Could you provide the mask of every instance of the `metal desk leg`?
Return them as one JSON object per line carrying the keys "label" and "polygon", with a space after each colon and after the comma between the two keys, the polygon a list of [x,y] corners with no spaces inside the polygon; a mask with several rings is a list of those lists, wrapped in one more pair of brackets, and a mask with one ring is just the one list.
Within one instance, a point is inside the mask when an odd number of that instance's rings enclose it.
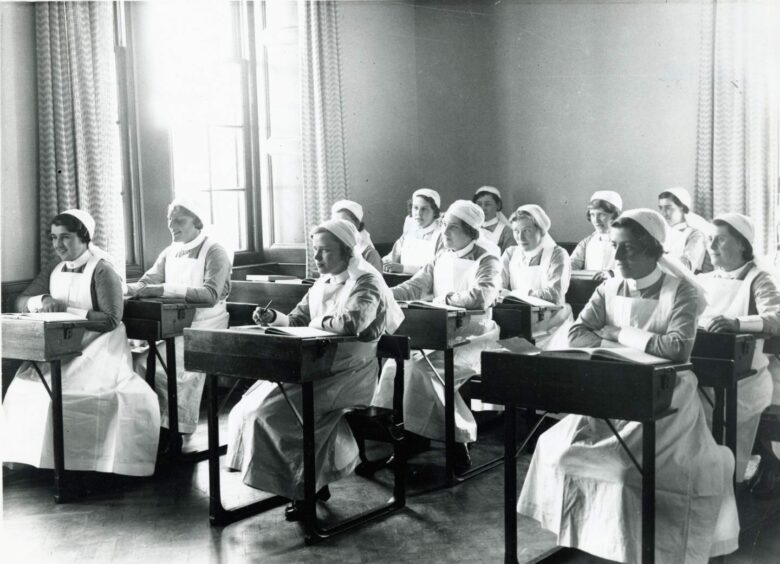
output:
{"label": "metal desk leg", "polygon": [[167,372],[168,407],[169,439],[169,447],[168,451],[171,459],[178,459],[181,455],[181,445],[179,441],[178,408],[177,381],[177,372],[175,342],[174,338],[165,338],[166,348]]}
{"label": "metal desk leg", "polygon": [[224,509],[221,497],[220,455],[218,409],[217,388],[218,375],[207,374],[208,411],[209,499],[209,507],[210,525],[215,526],[223,526],[253,515],[261,513],[286,503],[286,499],[279,496],[275,496],[230,509]]}
{"label": "metal desk leg", "polygon": [[316,480],[315,457],[314,410],[313,382],[302,383],[303,455],[304,477],[304,505],[303,520],[305,540],[305,544],[311,544],[317,541],[315,532],[316,516]]}
{"label": "metal desk leg", "polygon": [[504,422],[505,426],[504,441],[505,452],[504,457],[505,472],[504,501],[505,551],[505,564],[517,564],[517,514],[516,510],[517,488],[515,452],[516,448],[516,411],[513,405],[505,405]]}
{"label": "metal desk leg", "polygon": [[654,564],[655,513],[655,447],[656,429],[654,421],[642,422],[643,436],[642,486],[642,564]]}
{"label": "metal desk leg", "polygon": [[[726,389],[725,398],[725,445],[732,451],[736,460],[737,452],[737,390],[738,384],[736,379],[729,383]],[[734,484],[744,477],[736,476],[736,463],[735,465]]]}
{"label": "metal desk leg", "polygon": [[714,388],[714,400],[712,420],[712,433],[717,444],[724,444],[724,395],[725,397],[724,389],[720,387]]}
{"label": "metal desk leg", "polygon": [[152,340],[147,341],[149,348],[147,355],[147,362],[145,378],[148,384],[153,390],[156,390],[155,376],[156,372],[157,350],[156,341]]}
{"label": "metal desk leg", "polygon": [[55,360],[50,362],[51,368],[51,375],[53,446],[54,470],[54,481],[55,491],[54,498],[56,503],[61,503],[67,501],[67,496],[65,490],[65,470],[63,416],[62,393],[61,360]]}
{"label": "metal desk leg", "polygon": [[454,351],[451,347],[444,351],[444,379],[445,383],[444,398],[445,424],[445,462],[446,482],[448,486],[456,484],[454,465],[455,437],[455,396],[454,373]]}

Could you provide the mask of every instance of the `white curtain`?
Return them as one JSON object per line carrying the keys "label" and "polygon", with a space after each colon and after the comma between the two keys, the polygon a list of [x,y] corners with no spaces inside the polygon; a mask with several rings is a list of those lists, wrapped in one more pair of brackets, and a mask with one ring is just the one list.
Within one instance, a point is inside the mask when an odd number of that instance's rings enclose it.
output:
{"label": "white curtain", "polygon": [[347,196],[347,173],[343,125],[340,54],[339,47],[338,15],[336,3],[331,1],[299,1],[299,35],[302,136],[302,156],[304,188],[304,223],[307,245],[307,274],[316,273],[310,239],[307,234],[312,228],[330,217],[331,204]]}
{"label": "white curtain", "polygon": [[45,234],[49,232],[51,218],[68,208],[79,208],[89,212],[97,222],[93,241],[113,257],[115,266],[124,278],[125,251],[117,121],[117,84],[114,54],[112,2],[49,2],[36,4],[36,39],[39,149],[39,198],[41,237],[41,267],[58,261]]}
{"label": "white curtain", "polygon": [[774,256],[777,238],[776,213],[778,186],[778,120],[780,51],[777,46],[780,33],[780,4],[777,0],[727,1],[715,0],[702,6],[702,28],[696,185],[696,209],[702,215],[709,218],[720,213],[733,212],[743,213],[752,218],[756,227],[755,248],[758,253]]}

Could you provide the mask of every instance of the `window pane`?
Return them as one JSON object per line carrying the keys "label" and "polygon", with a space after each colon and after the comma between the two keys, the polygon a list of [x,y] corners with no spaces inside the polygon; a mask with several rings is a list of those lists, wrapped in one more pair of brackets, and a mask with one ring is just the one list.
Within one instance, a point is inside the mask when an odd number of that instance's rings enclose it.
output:
{"label": "window pane", "polygon": [[288,0],[269,0],[265,2],[265,17],[266,29],[271,30],[276,30],[285,28],[296,27],[298,18],[297,9],[298,9],[297,2],[293,2]]}
{"label": "window pane", "polygon": [[267,89],[269,102],[268,115],[270,136],[275,138],[284,137],[298,138],[300,134],[300,126],[298,117],[300,116],[300,100],[297,57],[290,57],[291,48],[287,45],[269,45],[266,50],[268,65],[268,82]]}
{"label": "window pane", "polygon": [[224,243],[228,249],[233,251],[247,248],[247,232],[245,203],[246,199],[244,191],[214,193],[213,202],[214,232],[219,241]]}
{"label": "window pane", "polygon": [[173,129],[172,136],[173,161],[174,169],[174,180],[176,191],[191,191],[208,189],[210,185],[209,178],[209,154],[207,128],[196,124],[188,124],[186,125],[178,125]]}
{"label": "window pane", "polygon": [[304,236],[303,213],[302,180],[300,176],[301,166],[300,157],[295,153],[269,156],[269,170],[271,174],[273,197],[273,210],[274,242],[280,244],[305,244]]}
{"label": "window pane", "polygon": [[244,165],[243,134],[242,128],[220,127],[211,128],[210,149],[211,183],[212,190],[223,190],[241,188],[245,188]]}
{"label": "window pane", "polygon": [[209,106],[208,119],[212,124],[241,126],[244,122],[243,115],[243,107],[241,87],[241,63],[225,61],[214,67],[207,85],[210,91],[208,100]]}

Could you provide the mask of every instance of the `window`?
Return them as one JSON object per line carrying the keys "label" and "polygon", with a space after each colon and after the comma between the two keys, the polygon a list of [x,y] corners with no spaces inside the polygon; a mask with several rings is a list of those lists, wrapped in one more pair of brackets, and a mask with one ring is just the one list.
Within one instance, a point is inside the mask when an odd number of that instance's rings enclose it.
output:
{"label": "window", "polygon": [[153,253],[138,249],[134,256],[141,256],[147,267],[162,244],[165,233],[159,226],[161,206],[173,196],[187,195],[200,202],[221,241],[233,250],[259,259],[292,262],[303,261],[304,248],[296,3],[281,0],[266,2],[191,2],[128,3],[123,10],[129,14],[126,25],[118,18],[117,30],[128,29],[127,52],[117,49],[120,87],[125,96],[125,176],[127,224],[145,247],[152,247]]}

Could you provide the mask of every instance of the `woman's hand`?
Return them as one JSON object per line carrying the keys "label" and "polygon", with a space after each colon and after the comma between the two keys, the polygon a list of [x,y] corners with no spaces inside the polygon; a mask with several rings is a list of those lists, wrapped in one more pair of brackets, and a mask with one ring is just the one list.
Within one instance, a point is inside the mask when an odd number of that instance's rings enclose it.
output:
{"label": "woman's hand", "polygon": [[45,296],[41,302],[41,309],[38,311],[45,312],[63,312],[67,309],[65,304],[57,300],[50,296]]}
{"label": "woman's hand", "polygon": [[141,288],[135,293],[135,296],[143,298],[144,297],[159,297],[163,296],[164,289],[162,284],[154,284],[152,285],[148,285]]}
{"label": "woman's hand", "polygon": [[604,340],[616,342],[618,341],[620,329],[618,327],[610,325],[606,325],[601,328],[593,332]]}
{"label": "woman's hand", "polygon": [[607,270],[599,272],[597,272],[593,277],[594,281],[601,282],[608,280],[611,276],[610,272]]}
{"label": "woman's hand", "polygon": [[723,316],[715,316],[706,329],[708,332],[739,332],[739,321],[735,318],[730,318]]}
{"label": "woman's hand", "polygon": [[257,307],[254,311],[252,315],[252,319],[257,325],[266,326],[275,321],[277,317],[276,311],[274,309],[270,309],[262,307]]}
{"label": "woman's hand", "polygon": [[403,272],[403,265],[399,263],[389,262],[383,264],[383,271],[390,273],[399,273]]}

